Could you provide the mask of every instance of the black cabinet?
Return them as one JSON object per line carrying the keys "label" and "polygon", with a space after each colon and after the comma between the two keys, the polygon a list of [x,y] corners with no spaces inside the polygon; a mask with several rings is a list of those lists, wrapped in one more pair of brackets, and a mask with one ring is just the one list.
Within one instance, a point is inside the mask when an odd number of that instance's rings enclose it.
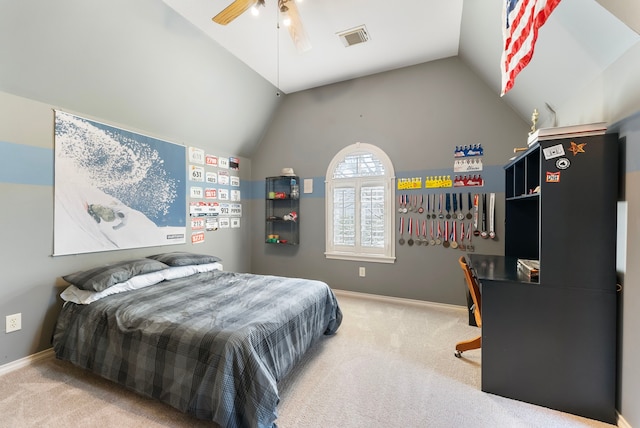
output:
{"label": "black cabinet", "polygon": [[298,176],[275,176],[277,177],[266,177],[265,208],[265,242],[270,244],[291,245],[295,245],[299,244],[299,223],[300,219],[299,204],[300,188]]}
{"label": "black cabinet", "polygon": [[[563,134],[560,129],[553,135],[537,139],[529,149],[505,166],[505,256],[470,255],[471,264],[482,285],[482,390],[488,392],[615,424],[616,334],[616,281],[615,258],[618,144],[616,135],[599,131],[585,132],[581,135]],[[539,278],[535,282],[518,275],[517,262],[519,258],[540,260]]]}
{"label": "black cabinet", "polygon": [[505,255],[528,259],[540,260],[540,281],[578,287],[613,291],[615,287],[616,216],[618,156],[617,134],[601,134],[571,138],[559,133],[548,139],[536,141],[526,152],[505,166],[506,187],[505,192]]}

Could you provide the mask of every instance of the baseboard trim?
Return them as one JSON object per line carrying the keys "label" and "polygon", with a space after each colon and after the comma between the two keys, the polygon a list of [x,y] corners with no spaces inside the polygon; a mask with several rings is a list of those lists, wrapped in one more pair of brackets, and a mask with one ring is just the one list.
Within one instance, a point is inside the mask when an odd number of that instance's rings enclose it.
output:
{"label": "baseboard trim", "polygon": [[448,304],[404,298],[379,295],[366,293],[336,289],[332,289],[337,296],[341,295],[372,300],[382,301],[383,302],[401,304],[425,307],[436,307],[450,309],[467,312],[467,308],[464,306]]}
{"label": "baseboard trim", "polygon": [[617,426],[620,428],[632,428],[631,426],[618,411],[617,414]]}
{"label": "baseboard trim", "polygon": [[34,363],[46,359],[53,358],[54,354],[53,348],[49,348],[45,350],[14,361],[0,366],[0,376],[4,375],[13,371]]}

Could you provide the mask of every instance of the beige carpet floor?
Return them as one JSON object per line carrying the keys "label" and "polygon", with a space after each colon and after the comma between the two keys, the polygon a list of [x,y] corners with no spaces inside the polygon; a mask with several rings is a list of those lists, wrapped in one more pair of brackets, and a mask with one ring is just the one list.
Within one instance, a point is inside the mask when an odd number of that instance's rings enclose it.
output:
{"label": "beige carpet floor", "polygon": [[[346,293],[336,292],[344,314],[344,321],[336,336],[322,339],[280,385],[279,428],[434,427],[537,427],[544,428],[613,427],[607,424],[481,392],[480,387],[481,351],[465,352],[460,360],[453,355],[455,342],[479,335],[479,329],[468,326],[467,312],[462,308],[383,301]],[[211,427],[215,424],[196,420],[154,400],[147,399],[67,363],[48,358],[0,376],[0,427],[119,427]]]}

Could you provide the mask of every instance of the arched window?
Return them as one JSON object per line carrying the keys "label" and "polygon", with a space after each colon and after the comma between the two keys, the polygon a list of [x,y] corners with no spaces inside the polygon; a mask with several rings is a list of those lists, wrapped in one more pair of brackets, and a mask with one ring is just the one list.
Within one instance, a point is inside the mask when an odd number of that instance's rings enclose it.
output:
{"label": "arched window", "polygon": [[343,149],[334,157],[327,170],[326,179],[326,249],[325,254],[327,258],[387,263],[393,263],[395,259],[394,231],[395,213],[393,206],[393,195],[395,180],[393,166],[388,156],[378,147],[363,143],[356,143]]}

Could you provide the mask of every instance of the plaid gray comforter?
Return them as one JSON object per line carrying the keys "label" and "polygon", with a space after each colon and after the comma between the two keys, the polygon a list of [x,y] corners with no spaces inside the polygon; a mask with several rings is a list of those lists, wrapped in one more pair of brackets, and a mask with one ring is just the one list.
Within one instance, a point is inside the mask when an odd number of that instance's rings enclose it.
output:
{"label": "plaid gray comforter", "polygon": [[147,396],[155,398],[198,418],[212,420],[224,427],[274,427],[278,398],[277,384],[321,335],[335,334],[343,317],[334,295],[325,283],[313,280],[213,271],[161,283],[143,289],[112,295],[88,305],[65,304],[59,317],[53,337],[53,345],[57,358],[69,361]]}

